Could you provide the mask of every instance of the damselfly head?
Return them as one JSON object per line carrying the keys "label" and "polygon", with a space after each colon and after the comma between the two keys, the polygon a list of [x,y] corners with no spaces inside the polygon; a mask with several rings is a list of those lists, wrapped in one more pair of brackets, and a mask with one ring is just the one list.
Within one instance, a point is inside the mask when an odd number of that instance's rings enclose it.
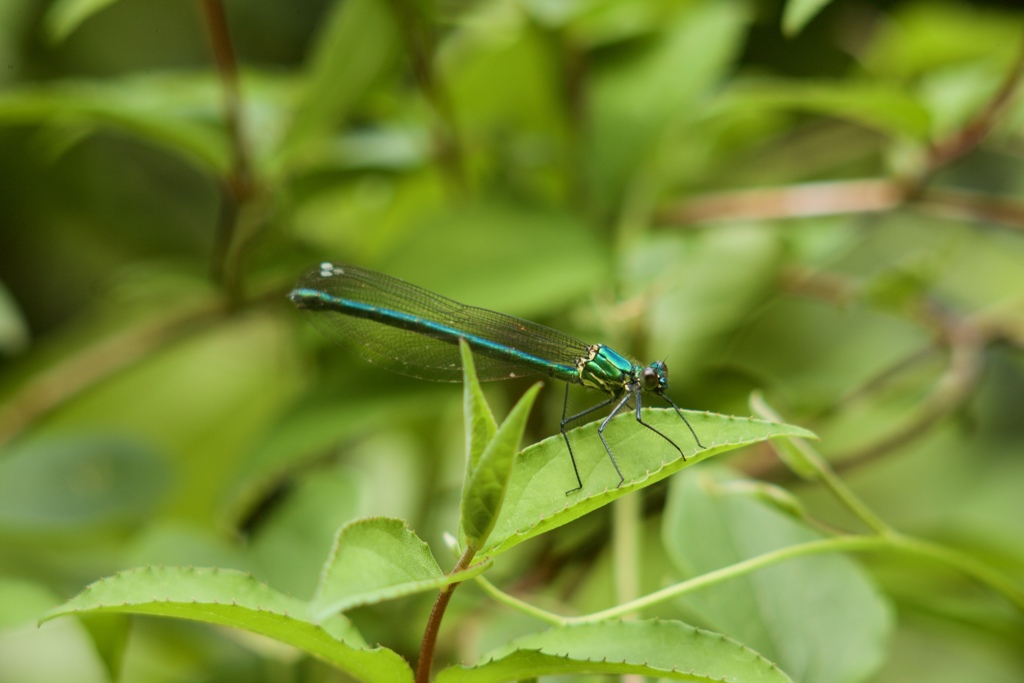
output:
{"label": "damselfly head", "polygon": [[655,391],[660,392],[666,390],[668,386],[668,372],[667,365],[662,361],[654,361],[651,365],[643,369],[639,378],[642,388],[648,391]]}

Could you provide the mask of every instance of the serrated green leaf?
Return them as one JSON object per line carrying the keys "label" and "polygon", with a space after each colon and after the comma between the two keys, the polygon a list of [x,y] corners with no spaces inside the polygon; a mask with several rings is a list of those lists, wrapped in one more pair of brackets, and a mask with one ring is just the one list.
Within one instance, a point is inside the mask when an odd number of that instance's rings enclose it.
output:
{"label": "serrated green leaf", "polygon": [[683,460],[672,446],[652,432],[637,425],[633,414],[616,417],[605,430],[605,438],[616,457],[626,481],[616,489],[617,478],[597,432],[599,422],[594,422],[568,433],[584,488],[567,496],[566,491],[574,487],[575,480],[568,452],[560,435],[553,436],[522,451],[512,470],[504,504],[494,529],[480,552],[489,555],[498,554],[527,539],[567,523],[637,489],[647,486],[689,466],[730,450],[776,437],[797,436],[816,438],[812,433],[799,427],[752,419],[691,411],[683,411],[706,448],[698,451],[689,430],[672,410],[644,408],[644,420],[683,447],[687,460]]}
{"label": "serrated green leaf", "polygon": [[639,674],[673,680],[708,681],[742,681],[746,683],[784,683],[791,680],[771,662],[750,649],[721,635],[697,629],[678,621],[649,621],[609,622],[561,627],[517,639],[489,656],[487,662],[474,667],[453,667],[440,672],[436,683],[493,683],[546,675],[593,674]]}
{"label": "serrated green leaf", "polygon": [[461,523],[469,548],[479,548],[485,541],[493,528],[504,501],[509,475],[525,429],[527,418],[542,384],[537,382],[523,395],[489,442],[464,490],[461,509],[462,515]]}
{"label": "serrated green leaf", "polygon": [[785,35],[791,37],[799,33],[805,25],[815,17],[831,0],[787,0],[782,20],[782,28]]}
{"label": "serrated green leaf", "polygon": [[469,481],[476,469],[478,461],[497,431],[497,423],[483,394],[477,376],[471,350],[465,340],[460,340],[460,350],[464,377],[463,408],[466,433],[466,468],[465,481]]}
{"label": "serrated green leaf", "polygon": [[308,604],[280,593],[254,579],[251,575],[232,570],[171,567],[144,567],[123,572],[90,585],[79,595],[43,616],[42,622],[64,615],[110,613],[144,614],[180,618],[229,626],[264,635],[293,646],[336,667],[359,680],[386,683],[412,680],[412,672],[403,658],[386,648],[367,649],[358,633],[344,617],[336,616],[319,624],[307,619]]}
{"label": "serrated green leaf", "polygon": [[[717,629],[761,651],[798,680],[808,683],[851,683],[865,680],[882,663],[892,626],[889,604],[855,562],[841,555],[819,555],[792,560],[722,584],[706,587],[682,599],[689,609],[714,623]],[[732,477],[715,468],[701,468],[673,481],[663,529],[665,548],[684,578],[698,575],[780,548],[821,538],[818,532],[753,496],[738,495],[726,486]]]}
{"label": "serrated green leaf", "polygon": [[44,25],[47,36],[52,42],[59,42],[64,40],[86,20],[107,7],[114,4],[120,0],[56,0],[48,9],[44,18]]}
{"label": "serrated green leaf", "polygon": [[371,604],[442,587],[469,579],[485,570],[491,564],[484,561],[461,572],[444,575],[426,544],[401,520],[378,517],[353,521],[340,529],[330,556],[326,562],[319,587],[310,607],[312,616],[319,618],[367,604]]}

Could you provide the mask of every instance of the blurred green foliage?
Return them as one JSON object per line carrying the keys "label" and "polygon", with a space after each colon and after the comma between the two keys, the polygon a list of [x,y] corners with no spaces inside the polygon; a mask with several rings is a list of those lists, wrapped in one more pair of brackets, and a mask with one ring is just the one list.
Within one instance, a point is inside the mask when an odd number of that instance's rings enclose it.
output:
{"label": "blurred green foliage", "polygon": [[[958,548],[1018,582],[1024,581],[1024,354],[1024,100],[1017,96],[1024,14],[1014,3],[947,1],[537,0],[228,2],[225,12],[239,68],[240,138],[225,124],[230,91],[209,47],[226,45],[205,3],[6,0],[0,12],[0,682],[125,680],[339,680],[328,666],[229,631],[149,617],[132,624],[34,620],[99,577],[145,563],[244,569],[279,590],[308,600],[337,528],[369,514],[402,518],[443,557],[442,534],[457,529],[463,456],[459,389],[385,374],[315,335],[283,296],[305,268],[325,258],[372,267],[468,303],[534,319],[645,359],[668,358],[675,401],[686,407],[746,415],[749,392],[760,389],[785,418],[821,434],[821,450],[877,515],[899,530]],[[948,567],[881,554],[803,559],[752,575],[741,600],[806,588],[751,621],[728,583],[649,612],[726,633],[774,660],[796,681],[1019,681],[1024,675],[1022,614]],[[696,480],[697,467],[644,491],[634,591],[646,593],[756,551],[765,539],[802,539],[807,532],[751,493],[735,502]],[[599,610],[629,598],[615,581],[629,564],[610,537],[607,508],[510,551],[487,575],[494,584],[567,614]],[[468,662],[539,625],[492,603],[469,583],[454,594],[438,659]],[[748,477],[783,485],[824,528],[862,529],[818,483],[798,481],[764,448],[740,450],[712,480]],[[348,614],[363,636],[414,660],[431,599],[422,594]],[[812,559],[849,578],[862,597],[864,623],[842,622],[823,607],[855,601],[814,580]],[[561,389],[542,391],[527,428],[527,443],[557,433]],[[530,384],[490,386],[489,398],[503,416]],[[843,642],[851,649],[821,662],[806,648],[809,629],[823,653]],[[816,599],[821,612],[801,618],[785,608]]]}

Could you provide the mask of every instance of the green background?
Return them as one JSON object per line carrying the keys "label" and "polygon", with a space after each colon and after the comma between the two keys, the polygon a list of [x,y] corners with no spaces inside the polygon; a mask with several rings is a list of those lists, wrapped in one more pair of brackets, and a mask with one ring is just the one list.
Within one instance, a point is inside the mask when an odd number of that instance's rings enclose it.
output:
{"label": "green background", "polygon": [[[0,682],[106,681],[104,642],[127,640],[120,681],[339,680],[327,667],[233,632],[171,620],[136,619],[127,634],[66,619],[35,627],[37,617],[99,577],[145,563],[240,568],[299,598],[309,598],[337,527],[361,515],[401,516],[445,558],[441,534],[456,530],[463,451],[459,389],[384,373],[317,335],[284,297],[303,270],[327,258],[380,270],[467,303],[528,318],[643,359],[667,358],[677,404],[746,416],[749,392],[759,389],[786,420],[818,432],[821,450],[880,517],[901,530],[958,547],[1019,581],[1024,577],[1024,163],[1024,101],[1014,96],[1024,15],[1012,2],[748,2],[715,0],[227,2],[225,10],[241,74],[241,146],[224,129],[224,96],[200,3],[147,0],[5,0],[0,7]],[[1021,616],[961,576],[929,565],[872,555],[855,558],[892,610],[893,629],[848,663],[807,667],[800,681],[1019,681],[1024,675]],[[489,578],[581,612],[606,606],[612,593],[610,514],[605,509],[516,549]],[[463,662],[534,628],[467,586],[453,601],[440,658]],[[644,593],[686,572],[659,535],[686,522],[683,480],[643,490]],[[419,596],[351,613],[366,638],[414,658],[431,597]],[[840,529],[854,524],[819,488],[799,482],[760,446],[729,456],[734,470],[788,487],[816,517]],[[716,609],[712,595],[655,612],[757,642],[759,634]],[[526,432],[531,443],[557,432],[562,393],[558,385],[542,392]],[[530,381],[489,386],[490,401],[503,416]]]}

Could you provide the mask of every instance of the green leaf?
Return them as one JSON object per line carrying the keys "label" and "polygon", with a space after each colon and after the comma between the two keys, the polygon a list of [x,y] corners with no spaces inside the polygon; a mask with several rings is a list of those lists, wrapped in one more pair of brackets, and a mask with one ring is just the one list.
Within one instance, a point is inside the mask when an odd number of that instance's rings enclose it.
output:
{"label": "green leaf", "polygon": [[[722,584],[713,585],[685,597],[686,605],[726,634],[757,649],[803,683],[851,683],[864,680],[881,665],[892,627],[890,606],[855,561],[840,555],[819,555],[788,561]],[[780,548],[821,538],[817,532],[754,496],[744,496],[728,485],[729,478],[719,470],[703,468],[673,481],[663,529],[666,550],[684,577],[699,575]]]}
{"label": "green leaf", "polygon": [[342,124],[358,102],[397,57],[399,50],[398,34],[389,4],[378,0],[353,0],[336,4],[315,49],[302,95],[296,105],[295,114],[284,140],[284,153],[302,150],[307,145],[315,145],[332,130]]}
{"label": "green leaf", "polygon": [[120,0],[56,0],[49,8],[44,17],[44,25],[47,36],[54,43],[63,41],[87,19]]}
{"label": "green leaf", "polygon": [[782,20],[783,31],[786,36],[792,37],[799,33],[805,25],[833,0],[787,0]]}
{"label": "green leaf", "polygon": [[428,590],[436,589],[471,578],[491,566],[488,562],[479,563],[461,572],[444,575],[426,544],[411,531],[402,520],[379,517],[353,521],[340,529],[330,556],[325,565],[321,581],[311,606],[311,613],[316,617],[322,617],[363,605],[376,603]]}
{"label": "green leaf", "polygon": [[470,347],[465,340],[460,340],[460,349],[464,378],[463,409],[466,428],[466,472],[465,479],[468,484],[476,470],[479,459],[497,431],[497,424],[482,392],[477,376]]}
{"label": "green leaf", "polygon": [[639,674],[673,680],[708,681],[742,681],[746,683],[784,683],[791,680],[772,663],[752,650],[719,634],[704,631],[676,621],[649,621],[609,622],[561,627],[519,638],[489,656],[486,663],[473,667],[453,667],[440,672],[436,683],[487,683],[518,680],[544,675],[595,674]]}
{"label": "green leaf", "polygon": [[895,5],[887,20],[873,34],[858,56],[858,63],[872,74],[907,82],[920,77],[939,76],[951,66],[967,64],[976,60],[989,61],[995,59],[1003,63],[1008,71],[1017,57],[1019,37],[1019,14],[1000,10],[994,5],[980,5],[951,2],[912,2]]}
{"label": "green leaf", "polygon": [[284,595],[257,581],[250,575],[233,570],[169,567],[145,567],[126,571],[94,583],[68,602],[44,615],[42,622],[64,615],[107,613],[145,614],[181,618],[229,626],[264,635],[293,646],[336,667],[361,681],[412,681],[412,673],[404,659],[392,651],[382,648],[367,649],[358,633],[344,617],[337,616],[318,624],[307,619],[307,603]]}
{"label": "green leaf", "polygon": [[682,411],[707,449],[698,451],[689,430],[672,410],[644,408],[643,420],[663,433],[685,450],[686,461],[662,438],[636,424],[633,414],[619,416],[611,421],[604,434],[626,480],[616,489],[617,478],[597,432],[600,422],[596,421],[569,433],[583,485],[582,490],[567,496],[566,491],[576,486],[572,465],[562,437],[558,434],[522,451],[512,471],[503,507],[493,530],[481,552],[490,555],[498,554],[527,539],[572,521],[630,492],[665,478],[681,469],[722,453],[747,445],[782,436],[799,436],[815,438],[811,432],[795,426],[709,413]]}
{"label": "green leaf", "polygon": [[503,503],[515,455],[518,451],[528,416],[542,384],[537,382],[523,395],[487,445],[464,490],[461,509],[462,516],[461,523],[466,536],[467,543],[470,548],[479,548],[485,541],[494,527]]}
{"label": "green leaf", "polygon": [[759,110],[784,110],[807,111],[848,120],[889,135],[905,136],[917,140],[925,140],[930,132],[931,121],[927,109],[904,88],[896,84],[877,82],[836,81],[804,82],[761,79],[738,84],[723,96],[721,103],[724,110],[739,112],[747,116]]}

